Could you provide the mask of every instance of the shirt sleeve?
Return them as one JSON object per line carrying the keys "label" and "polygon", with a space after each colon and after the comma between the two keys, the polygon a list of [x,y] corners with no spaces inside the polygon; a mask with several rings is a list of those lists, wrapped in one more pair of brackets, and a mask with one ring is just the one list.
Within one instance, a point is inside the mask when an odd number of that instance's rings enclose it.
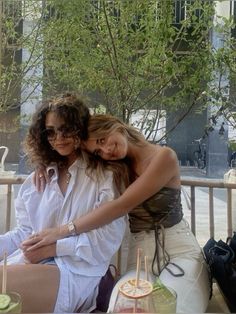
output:
{"label": "shirt sleeve", "polygon": [[17,249],[18,249],[22,241],[26,239],[32,232],[32,228],[31,228],[29,219],[28,214],[26,210],[24,202],[22,198],[22,194],[29,181],[26,180],[26,182],[22,184],[21,188],[15,201],[15,208],[17,225],[13,230],[9,231],[3,235],[0,235],[0,256],[4,256],[3,255],[5,251],[9,255],[15,251]]}
{"label": "shirt sleeve", "polygon": [[[78,236],[74,236],[63,239],[57,241],[57,256],[72,255],[76,255],[76,259],[88,263],[92,265],[98,265],[105,262],[110,262],[112,256],[116,253],[120,246],[123,239],[126,227],[126,217],[121,217],[108,224],[104,226],[86,233],[81,234]],[[97,201],[94,205],[94,211],[101,204],[105,202],[113,200],[118,194],[113,182],[113,176],[108,174],[102,185],[99,186],[99,196]]]}

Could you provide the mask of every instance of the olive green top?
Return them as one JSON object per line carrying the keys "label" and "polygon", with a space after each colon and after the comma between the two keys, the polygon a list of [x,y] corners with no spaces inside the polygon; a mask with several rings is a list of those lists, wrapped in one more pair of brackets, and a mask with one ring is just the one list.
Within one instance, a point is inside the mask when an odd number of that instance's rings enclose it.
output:
{"label": "olive green top", "polygon": [[[155,276],[159,276],[161,272],[164,268],[172,275],[175,277],[179,277],[184,275],[184,270],[180,266],[175,263],[170,261],[170,257],[168,253],[165,248],[164,228],[168,228],[173,226],[181,221],[183,214],[181,202],[181,190],[167,187],[165,187],[144,202],[140,205],[133,209],[129,214],[130,229],[132,233],[143,231],[154,230],[155,236],[155,249],[152,264],[152,271]],[[167,266],[171,264],[175,268],[175,272]],[[159,238],[161,233],[163,241],[160,241]],[[160,258],[160,248],[162,252],[162,258]],[[161,259],[164,259],[162,264]],[[158,230],[160,230],[160,234],[159,234]]]}
{"label": "olive green top", "polygon": [[132,233],[139,232],[145,230],[153,230],[157,227],[161,225],[166,228],[171,227],[176,224],[180,222],[183,216],[181,201],[181,190],[167,187],[165,187],[144,202],[140,205],[135,208],[129,213],[130,229]]}

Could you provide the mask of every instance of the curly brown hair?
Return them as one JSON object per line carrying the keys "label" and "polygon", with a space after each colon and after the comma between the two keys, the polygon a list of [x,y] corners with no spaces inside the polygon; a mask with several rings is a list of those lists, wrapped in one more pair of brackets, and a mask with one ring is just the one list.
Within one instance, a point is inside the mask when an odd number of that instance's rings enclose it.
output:
{"label": "curly brown hair", "polygon": [[[59,117],[64,119],[67,126],[73,126],[73,131],[76,135],[76,136],[82,140],[86,140],[88,135],[88,123],[90,116],[89,108],[84,104],[83,100],[74,94],[67,93],[61,96],[57,96],[44,101],[42,103],[32,117],[32,122],[30,126],[24,142],[24,148],[30,163],[35,166],[42,165],[46,167],[53,162],[63,165],[66,161],[66,157],[62,156],[56,151],[52,149],[45,133],[45,123],[46,117],[49,112],[55,112]],[[80,146],[77,150],[78,155],[80,155]]]}
{"label": "curly brown hair", "polygon": [[[35,167],[46,167],[52,163],[56,163],[61,167],[65,166],[67,162],[67,158],[61,155],[55,150],[53,150],[47,138],[45,131],[45,125],[46,117],[49,112],[54,112],[65,121],[68,126],[73,127],[73,131],[80,140],[87,140],[88,136],[88,124],[91,116],[88,108],[80,97],[75,94],[68,93],[61,96],[56,96],[44,101],[33,115],[31,124],[28,130],[24,143],[24,149],[27,155],[29,162]],[[77,154],[87,162],[87,174],[93,179],[98,179],[102,177],[105,170],[109,170],[113,172],[115,184],[121,193],[124,187],[127,187],[129,183],[129,170],[126,164],[122,161],[112,162],[100,160],[89,154],[83,151],[78,146],[77,150]]]}

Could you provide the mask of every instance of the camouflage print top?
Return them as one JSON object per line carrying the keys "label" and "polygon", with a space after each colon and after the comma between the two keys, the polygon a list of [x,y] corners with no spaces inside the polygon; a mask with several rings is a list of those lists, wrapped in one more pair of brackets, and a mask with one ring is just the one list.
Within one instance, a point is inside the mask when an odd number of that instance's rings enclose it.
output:
{"label": "camouflage print top", "polygon": [[158,192],[140,205],[135,208],[129,213],[130,229],[132,233],[139,232],[145,230],[154,230],[156,226],[161,225],[166,228],[171,227],[176,224],[180,222],[183,216],[181,201],[181,190],[167,187],[164,187]]}
{"label": "camouflage print top", "polygon": [[[174,277],[184,276],[184,270],[178,265],[170,261],[169,253],[165,249],[165,236],[164,238],[165,228],[171,227],[180,222],[183,216],[181,201],[181,190],[167,187],[164,187],[158,192],[140,205],[133,209],[129,214],[130,229],[132,233],[137,233],[135,232],[154,230],[156,247],[155,250],[152,263],[152,271],[154,275],[159,276],[161,272],[164,268],[171,273]],[[164,263],[161,262],[160,257],[160,250],[161,248]],[[175,269],[175,271],[171,270],[169,267],[170,263]],[[162,234],[161,238],[164,240],[160,242],[160,234]]]}

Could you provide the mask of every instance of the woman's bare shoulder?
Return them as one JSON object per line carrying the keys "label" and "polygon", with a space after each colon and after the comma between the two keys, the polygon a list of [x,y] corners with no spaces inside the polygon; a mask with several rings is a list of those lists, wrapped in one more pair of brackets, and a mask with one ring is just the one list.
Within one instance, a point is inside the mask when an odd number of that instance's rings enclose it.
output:
{"label": "woman's bare shoulder", "polygon": [[171,163],[176,163],[178,160],[176,152],[171,148],[166,146],[165,147],[161,147],[161,146],[157,149],[157,153],[153,156],[155,157],[153,158],[155,163],[160,163],[164,162],[165,164],[170,162]]}

